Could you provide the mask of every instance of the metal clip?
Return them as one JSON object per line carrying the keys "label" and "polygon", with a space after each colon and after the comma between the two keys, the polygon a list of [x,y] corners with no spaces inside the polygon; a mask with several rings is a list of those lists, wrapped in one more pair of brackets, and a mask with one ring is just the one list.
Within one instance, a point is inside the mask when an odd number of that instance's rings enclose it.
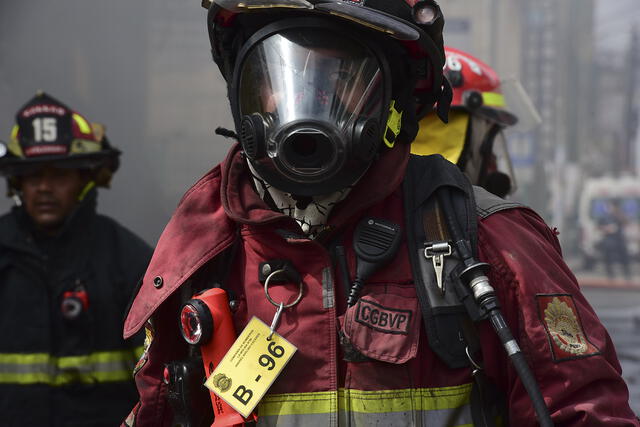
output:
{"label": "metal clip", "polygon": [[427,245],[424,250],[424,255],[427,259],[432,258],[433,266],[436,276],[437,285],[443,295],[444,295],[445,291],[444,283],[442,278],[444,267],[444,257],[451,255],[452,251],[451,246],[448,242],[438,242]]}
{"label": "metal clip", "polygon": [[284,308],[284,304],[281,302],[278,306],[270,327],[270,334],[268,335],[267,340],[271,340],[272,337],[279,322],[282,312]]}
{"label": "metal clip", "polygon": [[482,372],[483,371],[483,367],[472,358],[469,351],[469,347],[465,345],[465,352],[467,356],[467,357],[471,364],[473,368],[472,375],[474,378],[477,374]]}

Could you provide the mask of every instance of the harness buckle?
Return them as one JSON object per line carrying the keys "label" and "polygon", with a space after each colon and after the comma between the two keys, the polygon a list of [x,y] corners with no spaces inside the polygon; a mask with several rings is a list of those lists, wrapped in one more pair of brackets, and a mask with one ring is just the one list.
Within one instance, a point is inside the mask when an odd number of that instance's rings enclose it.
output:
{"label": "harness buckle", "polygon": [[424,256],[428,259],[432,259],[433,266],[436,276],[437,285],[442,295],[445,295],[445,290],[444,283],[442,279],[444,267],[444,258],[451,255],[452,251],[451,245],[447,242],[436,242],[429,244],[427,244],[424,250]]}

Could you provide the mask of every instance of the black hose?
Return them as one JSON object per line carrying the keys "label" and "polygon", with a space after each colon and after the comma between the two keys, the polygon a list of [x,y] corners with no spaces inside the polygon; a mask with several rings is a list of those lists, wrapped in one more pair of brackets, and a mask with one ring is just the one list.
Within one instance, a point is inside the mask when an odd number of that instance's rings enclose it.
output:
{"label": "black hose", "polygon": [[506,323],[499,309],[493,309],[489,314],[490,321],[494,329],[499,337],[513,364],[515,369],[532,401],[532,404],[542,427],[552,427],[553,423],[538,385],[528,365],[526,360],[517,343]]}
{"label": "black hose", "polygon": [[[483,294],[477,301],[481,308],[488,312],[490,321],[504,348],[507,353],[531,400],[539,422],[542,427],[553,427],[553,423],[541,392],[524,356],[504,319],[500,311],[497,297],[491,287],[491,292]],[[450,236],[458,254],[470,273],[465,276],[468,285],[474,279],[484,276],[484,271],[479,268],[473,269],[474,265],[482,265],[473,258],[470,246],[460,230],[452,203],[452,191],[445,187],[438,189],[438,200],[441,205],[449,230]]]}

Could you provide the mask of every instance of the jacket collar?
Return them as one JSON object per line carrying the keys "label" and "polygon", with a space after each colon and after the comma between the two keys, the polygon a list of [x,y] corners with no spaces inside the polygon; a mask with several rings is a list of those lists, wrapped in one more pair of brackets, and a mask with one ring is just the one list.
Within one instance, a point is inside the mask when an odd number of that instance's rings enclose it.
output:
{"label": "jacket collar", "polygon": [[211,171],[195,184],[184,196],[180,202],[177,209],[161,235],[148,268],[144,276],[138,293],[131,306],[124,325],[124,337],[128,338],[137,332],[158,307],[177,289],[201,267],[232,244],[236,237],[236,226],[222,207],[220,192],[221,170],[219,165]]}
{"label": "jacket collar", "polygon": [[251,175],[243,153],[240,144],[236,144],[229,152],[225,160],[221,166],[221,201],[225,211],[230,218],[237,222],[247,224],[256,224],[267,223],[285,217],[282,213],[272,210],[259,196],[254,188]]}
{"label": "jacket collar", "polygon": [[[237,223],[251,225],[268,224],[280,220],[286,221],[293,227],[297,227],[295,221],[282,213],[271,210],[254,189],[251,176],[240,147],[237,143],[229,152],[224,162],[206,175],[186,193],[161,236],[138,293],[130,308],[124,327],[124,337],[128,338],[137,332],[158,307],[177,289],[200,268],[231,245],[237,236]],[[400,186],[410,149],[407,144],[385,152],[354,188],[349,197],[336,206],[328,224],[336,227],[344,223],[359,213],[382,200]]]}
{"label": "jacket collar", "polygon": [[[346,199],[336,205],[328,220],[328,225],[334,229],[341,226],[354,216],[384,199],[401,184],[409,154],[410,145],[401,145],[383,153],[354,187]],[[272,210],[259,196],[254,188],[252,178],[240,145],[236,144],[230,151],[225,161],[222,165],[222,179],[221,186],[222,204],[229,217],[238,223],[253,224],[269,223],[284,218],[290,218],[280,212]]]}

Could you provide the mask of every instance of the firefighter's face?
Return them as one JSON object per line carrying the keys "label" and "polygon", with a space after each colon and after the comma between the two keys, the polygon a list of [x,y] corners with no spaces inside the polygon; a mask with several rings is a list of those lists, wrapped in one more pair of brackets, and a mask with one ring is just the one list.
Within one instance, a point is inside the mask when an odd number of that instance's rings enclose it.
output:
{"label": "firefighter's face", "polygon": [[66,169],[47,166],[34,173],[21,177],[20,182],[20,187],[22,194],[22,200],[26,211],[39,229],[47,233],[52,233],[59,229],[78,203],[78,196],[88,181],[87,177],[78,169]]}

